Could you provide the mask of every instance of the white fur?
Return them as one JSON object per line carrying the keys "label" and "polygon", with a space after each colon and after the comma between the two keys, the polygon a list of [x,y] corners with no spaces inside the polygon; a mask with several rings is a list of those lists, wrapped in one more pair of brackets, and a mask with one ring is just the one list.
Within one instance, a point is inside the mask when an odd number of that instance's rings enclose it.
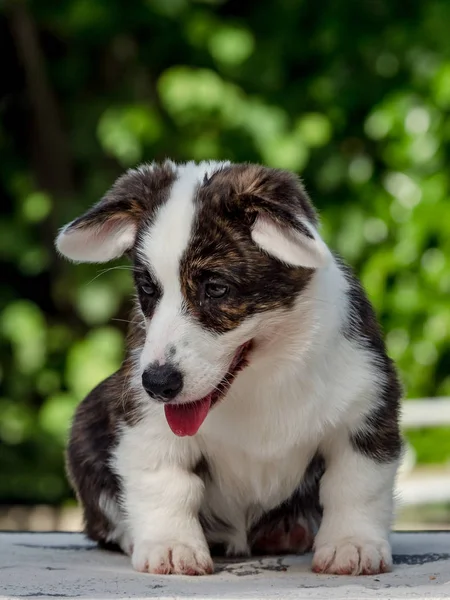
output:
{"label": "white fur", "polygon": [[281,261],[294,266],[302,266],[308,268],[320,268],[325,266],[330,259],[330,253],[327,247],[321,239],[319,235],[312,227],[308,227],[307,222],[301,221],[301,225],[311,231],[313,238],[308,237],[296,230],[278,225],[265,215],[261,215],[256,220],[252,228],[252,238],[256,244],[273,256],[277,257]]}
{"label": "white fur", "polygon": [[[138,571],[163,572],[170,572],[173,567],[177,573],[183,572],[181,565],[171,563],[169,551],[186,555],[186,569],[197,569],[201,574],[213,569],[206,540],[197,517],[202,502],[203,492],[203,485],[200,479],[180,465],[168,463],[155,469],[150,461],[146,469],[142,469],[142,462],[136,461],[131,467],[126,460],[124,467],[127,471],[125,487],[125,504],[128,516],[128,524],[134,544],[132,559],[133,565]],[[121,465],[126,454],[118,453],[117,470],[122,473]],[[126,446],[126,435],[122,443]],[[156,442],[163,441],[155,437]]]}
{"label": "white fur", "polygon": [[[308,224],[314,239],[279,230],[266,220],[259,221],[252,233],[257,245],[288,263],[318,268],[292,309],[256,315],[228,333],[214,336],[183,311],[179,263],[190,239],[195,210],[193,195],[199,182],[220,165],[206,163],[180,166],[168,201],[159,209],[138,250],[163,291],[153,318],[147,325],[147,338],[131,383],[145,408],[145,417],[133,427],[123,425],[111,464],[123,483],[122,511],[126,515],[125,528],[134,546],[132,561],[137,570],[153,572],[204,573],[212,569],[206,539],[197,517],[198,513],[213,514],[234,525],[235,531],[207,541],[225,543],[229,553],[248,553],[246,530],[264,513],[290,497],[299,484],[308,464],[318,449],[325,455],[327,469],[320,485],[324,516],[315,544],[314,568],[320,571],[357,573],[378,571],[391,565],[388,535],[392,506],[392,488],[397,464],[381,465],[353,450],[349,433],[362,427],[365,417],[376,405],[380,374],[374,367],[369,351],[342,336],[342,328],[349,314],[345,293],[348,283],[315,229]],[[228,369],[236,348],[251,338],[256,342],[250,365],[240,373],[225,398],[210,413],[195,437],[178,438],[170,431],[161,406],[151,401],[140,386],[140,374],[151,362],[164,363],[171,348],[175,348],[177,361],[186,377],[180,400],[186,402],[202,398],[218,384]],[[205,456],[214,477],[205,483],[191,471],[201,457]],[[103,509],[117,523],[119,513],[103,499]]]}

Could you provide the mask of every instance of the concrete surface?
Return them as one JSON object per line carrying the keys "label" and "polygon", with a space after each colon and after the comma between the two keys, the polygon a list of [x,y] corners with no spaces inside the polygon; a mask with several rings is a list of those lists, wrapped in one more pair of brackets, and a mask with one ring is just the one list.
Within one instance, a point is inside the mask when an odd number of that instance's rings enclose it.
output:
{"label": "concrete surface", "polygon": [[0,533],[0,599],[30,598],[34,599],[72,598],[95,599],[137,598],[216,600],[290,600],[302,598],[313,599],[346,599],[387,598],[391,600],[417,598],[437,599],[450,597],[450,532],[418,533],[394,533],[392,537],[395,565],[394,572],[374,577],[325,576],[313,574],[310,570],[311,555],[228,561],[216,561],[216,573],[211,576],[197,578],[176,576],[152,576],[133,572],[128,557],[98,550],[78,533]]}

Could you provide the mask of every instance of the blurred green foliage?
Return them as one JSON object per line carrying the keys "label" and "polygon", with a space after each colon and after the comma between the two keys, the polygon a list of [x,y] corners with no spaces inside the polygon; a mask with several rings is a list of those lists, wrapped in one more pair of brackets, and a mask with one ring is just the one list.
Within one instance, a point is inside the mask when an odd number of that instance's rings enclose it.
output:
{"label": "blurred green foliage", "polygon": [[[235,161],[256,161],[300,172],[322,216],[324,238],[357,269],[383,324],[390,353],[400,366],[408,397],[450,395],[450,170],[450,1],[350,0],[346,2],[294,0],[248,2],[208,0],[65,0],[3,1],[0,11],[0,41],[2,64],[8,66],[1,79],[0,182],[2,197],[0,231],[1,289],[0,336],[0,501],[60,502],[70,497],[63,473],[63,447],[70,417],[77,403],[99,381],[119,366],[131,289],[130,275],[123,262],[108,272],[92,266],[70,266],[57,258],[52,245],[57,228],[95,202],[123,169],[145,160],[228,158]],[[412,435],[419,457],[428,462],[450,459],[447,435],[426,431]]]}

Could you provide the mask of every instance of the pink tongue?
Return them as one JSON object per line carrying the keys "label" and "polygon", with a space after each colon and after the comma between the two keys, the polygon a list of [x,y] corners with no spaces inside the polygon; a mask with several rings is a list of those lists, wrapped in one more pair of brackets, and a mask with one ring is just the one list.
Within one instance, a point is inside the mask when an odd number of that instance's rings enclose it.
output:
{"label": "pink tongue", "polygon": [[211,394],[200,400],[192,403],[176,405],[166,405],[164,408],[167,421],[173,433],[179,436],[192,436],[196,434],[208,414],[211,404]]}

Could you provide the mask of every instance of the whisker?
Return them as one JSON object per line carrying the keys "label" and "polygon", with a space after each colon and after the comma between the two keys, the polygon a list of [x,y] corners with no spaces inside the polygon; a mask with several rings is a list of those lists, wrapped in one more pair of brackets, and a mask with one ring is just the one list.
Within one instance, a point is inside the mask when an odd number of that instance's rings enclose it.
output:
{"label": "whisker", "polygon": [[132,266],[122,265],[118,265],[101,270],[95,277],[85,284],[83,285],[87,286],[89,285],[98,278],[108,272],[115,270],[122,270],[133,271],[133,267]]}
{"label": "whisker", "polygon": [[138,322],[133,320],[129,320],[117,318],[111,318],[111,321],[122,322],[130,324],[133,324],[138,325]]}

